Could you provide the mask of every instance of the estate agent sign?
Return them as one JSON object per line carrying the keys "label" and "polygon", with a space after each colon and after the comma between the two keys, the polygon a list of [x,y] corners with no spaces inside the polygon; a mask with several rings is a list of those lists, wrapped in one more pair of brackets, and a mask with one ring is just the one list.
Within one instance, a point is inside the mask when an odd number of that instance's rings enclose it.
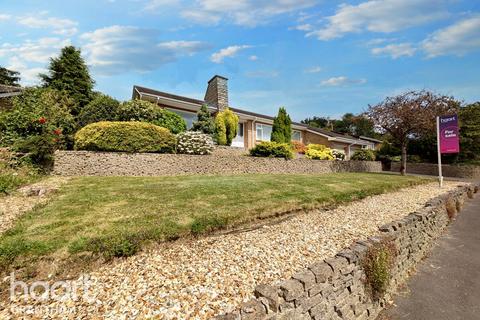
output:
{"label": "estate agent sign", "polygon": [[443,116],[437,117],[437,137],[438,159],[438,164],[439,178],[440,188],[443,184],[442,168],[441,161],[441,154],[445,154],[460,153],[459,138],[458,115],[451,115],[449,116]]}
{"label": "estate agent sign", "polygon": [[439,117],[440,123],[439,122],[440,138],[440,152],[443,154],[457,153],[460,151],[459,142],[459,138],[458,119],[456,114],[452,116],[445,116]]}

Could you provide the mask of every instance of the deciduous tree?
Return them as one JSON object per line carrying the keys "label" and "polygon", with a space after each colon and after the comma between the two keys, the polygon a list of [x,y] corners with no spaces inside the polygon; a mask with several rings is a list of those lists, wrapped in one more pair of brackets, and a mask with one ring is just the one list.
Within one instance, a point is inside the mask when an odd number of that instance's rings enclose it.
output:
{"label": "deciduous tree", "polygon": [[403,176],[406,172],[407,148],[410,137],[423,133],[434,132],[436,125],[436,116],[452,114],[457,113],[461,102],[449,96],[435,94],[428,91],[423,90],[421,91],[411,91],[392,97],[388,97],[382,102],[368,108],[367,115],[381,131],[388,132],[391,136],[401,147],[402,152],[401,157],[401,172]]}

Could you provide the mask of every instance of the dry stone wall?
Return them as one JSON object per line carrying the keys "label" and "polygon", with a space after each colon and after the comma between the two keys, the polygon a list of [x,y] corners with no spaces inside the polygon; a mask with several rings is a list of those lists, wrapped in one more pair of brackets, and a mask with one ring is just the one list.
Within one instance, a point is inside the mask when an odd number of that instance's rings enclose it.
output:
{"label": "dry stone wall", "polygon": [[211,155],[156,154],[142,153],[136,154],[105,152],[73,151],[56,151],[53,174],[67,176],[152,176],[171,175],[204,174],[283,173],[320,173],[343,172],[381,172],[381,162],[347,161],[323,161],[304,159],[285,160],[278,158],[257,158],[244,155],[245,151],[241,149],[218,149]]}
{"label": "dry stone wall", "polygon": [[[381,227],[378,236],[356,242],[332,258],[317,262],[277,285],[262,284],[256,287],[254,294],[256,298],[244,304],[235,312],[217,317],[217,320],[276,319],[375,319],[397,287],[404,283],[409,273],[422,258],[426,255],[436,238],[440,236],[451,221],[447,212],[448,203],[453,201],[454,207],[460,209],[467,198],[473,197],[473,193],[478,192],[478,186],[463,186],[446,195],[435,198],[429,201],[423,209],[413,213],[402,219]],[[392,276],[388,286],[387,292],[381,299],[373,299],[366,283],[367,277],[363,268],[367,254],[370,249],[387,241],[395,248],[396,253],[391,271]]]}
{"label": "dry stone wall", "polygon": [[[480,179],[480,166],[468,165],[454,166],[456,165],[442,165],[443,176],[448,177],[452,177],[472,179]],[[434,164],[426,163],[407,163],[407,173],[428,175],[437,176],[438,174],[438,165]],[[391,165],[391,172],[400,172],[400,163],[394,162]]]}

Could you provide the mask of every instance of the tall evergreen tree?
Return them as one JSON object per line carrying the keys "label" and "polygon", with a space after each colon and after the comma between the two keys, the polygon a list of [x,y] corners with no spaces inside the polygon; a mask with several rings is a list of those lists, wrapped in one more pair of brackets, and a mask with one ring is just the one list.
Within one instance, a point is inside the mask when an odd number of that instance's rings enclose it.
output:
{"label": "tall evergreen tree", "polygon": [[271,141],[281,143],[290,143],[291,141],[292,128],[291,127],[292,122],[284,107],[280,107],[277,117],[274,119],[271,136]]}
{"label": "tall evergreen tree", "polygon": [[19,77],[19,72],[10,70],[0,66],[0,84],[2,85],[15,86],[19,86],[20,76]]}
{"label": "tall evergreen tree", "polygon": [[62,49],[59,57],[50,59],[50,63],[48,69],[48,74],[40,74],[44,87],[48,87],[66,92],[78,105],[71,112],[75,115],[79,114],[82,108],[92,100],[94,81],[90,76],[88,68],[84,60],[81,55],[81,51],[73,46],[67,46]]}
{"label": "tall evergreen tree", "polygon": [[197,121],[194,122],[191,130],[194,131],[199,131],[206,134],[213,134],[215,131],[215,124],[214,119],[212,115],[208,110],[208,108],[206,104],[204,104],[200,109],[197,114]]}

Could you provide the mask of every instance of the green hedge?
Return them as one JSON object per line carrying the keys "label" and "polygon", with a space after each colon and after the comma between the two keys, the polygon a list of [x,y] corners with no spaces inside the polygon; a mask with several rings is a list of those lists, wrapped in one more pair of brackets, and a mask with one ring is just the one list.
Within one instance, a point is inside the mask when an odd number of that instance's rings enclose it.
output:
{"label": "green hedge", "polygon": [[136,121],[153,123],[155,125],[169,129],[172,133],[177,134],[186,131],[186,123],[180,115],[165,109],[163,109],[156,105],[150,102],[141,100],[132,100],[121,104],[119,108],[117,120],[122,121]]}
{"label": "green hedge", "polygon": [[262,142],[253,147],[250,151],[250,155],[257,157],[276,157],[280,158],[291,159],[295,156],[291,145],[286,143],[268,142]]}
{"label": "green hedge", "polygon": [[167,129],[149,123],[130,121],[132,122],[100,122],[91,124],[86,126],[77,132],[75,136],[75,150],[101,151],[120,152],[148,152],[171,153],[175,151],[176,139],[174,135]]}
{"label": "green hedge", "polygon": [[375,161],[376,158],[375,153],[373,150],[363,149],[362,150],[358,150],[352,155],[351,160],[364,161]]}

